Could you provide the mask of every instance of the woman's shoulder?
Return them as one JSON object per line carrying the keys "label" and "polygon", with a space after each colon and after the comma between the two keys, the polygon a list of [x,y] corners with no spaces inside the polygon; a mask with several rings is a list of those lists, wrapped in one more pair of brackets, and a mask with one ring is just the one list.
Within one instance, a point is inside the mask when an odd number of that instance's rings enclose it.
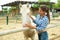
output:
{"label": "woman's shoulder", "polygon": [[47,21],[48,21],[48,17],[46,16],[45,15],[43,19]]}

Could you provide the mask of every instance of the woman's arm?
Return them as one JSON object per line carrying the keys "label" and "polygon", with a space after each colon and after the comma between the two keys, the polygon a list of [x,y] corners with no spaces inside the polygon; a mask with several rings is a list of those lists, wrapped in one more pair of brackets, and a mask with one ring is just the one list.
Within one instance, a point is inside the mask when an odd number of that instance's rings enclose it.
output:
{"label": "woman's arm", "polygon": [[32,25],[28,23],[27,22],[26,26],[34,29],[41,31],[39,30],[44,30],[47,26],[49,22],[47,18],[44,18],[38,22],[37,20],[36,23],[37,21],[39,25],[37,27]]}
{"label": "woman's arm", "polygon": [[[29,27],[29,28],[38,30],[38,31],[42,32],[46,31],[44,27],[37,27],[32,25],[28,23],[28,25],[27,23],[25,27]],[[43,29],[43,30],[42,31],[42,29]]]}
{"label": "woman's arm", "polygon": [[28,14],[29,16],[35,24],[37,24],[36,19],[38,18],[38,14],[37,17],[35,17],[30,14]]}
{"label": "woman's arm", "polygon": [[33,28],[31,29],[36,29],[36,26],[34,26],[29,23],[28,23],[24,26],[26,27]]}

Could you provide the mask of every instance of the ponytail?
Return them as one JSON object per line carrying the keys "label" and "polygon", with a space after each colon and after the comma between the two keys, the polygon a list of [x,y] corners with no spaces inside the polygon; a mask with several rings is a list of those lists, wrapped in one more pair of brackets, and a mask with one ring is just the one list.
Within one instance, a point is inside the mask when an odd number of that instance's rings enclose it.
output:
{"label": "ponytail", "polygon": [[47,13],[46,15],[48,18],[50,23],[50,19],[49,8],[46,6],[41,6],[40,8]]}
{"label": "ponytail", "polygon": [[47,11],[47,15],[46,15],[48,18],[50,23],[50,16],[49,11]]}

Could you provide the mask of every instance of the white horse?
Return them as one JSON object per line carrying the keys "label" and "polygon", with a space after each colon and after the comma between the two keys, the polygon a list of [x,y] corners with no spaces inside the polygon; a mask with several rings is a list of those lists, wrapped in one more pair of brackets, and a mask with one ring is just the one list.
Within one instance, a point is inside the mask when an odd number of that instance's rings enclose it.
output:
{"label": "white horse", "polygon": [[[27,22],[32,23],[31,19],[29,18],[28,14],[30,11],[30,7],[29,6],[25,4],[26,5],[22,5],[20,8],[20,12],[22,15],[22,24],[25,25],[26,23]],[[23,32],[25,40],[29,40],[27,39],[31,38],[31,40],[35,40],[35,30],[33,29],[29,29]]]}

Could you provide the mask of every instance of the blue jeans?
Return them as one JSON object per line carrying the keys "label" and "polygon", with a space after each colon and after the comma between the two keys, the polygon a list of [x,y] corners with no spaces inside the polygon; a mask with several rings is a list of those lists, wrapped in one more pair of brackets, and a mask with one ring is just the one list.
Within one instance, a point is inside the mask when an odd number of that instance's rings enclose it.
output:
{"label": "blue jeans", "polygon": [[48,34],[46,30],[45,32],[39,33],[38,34],[38,39],[41,40],[48,40]]}

